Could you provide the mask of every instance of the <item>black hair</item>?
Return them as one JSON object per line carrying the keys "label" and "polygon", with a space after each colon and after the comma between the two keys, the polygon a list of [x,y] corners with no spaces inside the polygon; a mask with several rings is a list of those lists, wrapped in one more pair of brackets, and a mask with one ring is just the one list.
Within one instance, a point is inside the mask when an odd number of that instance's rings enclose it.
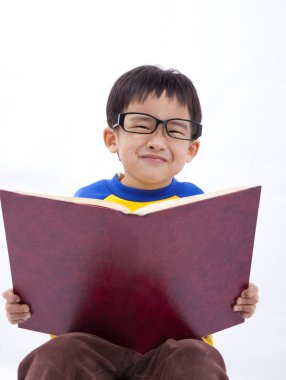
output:
{"label": "black hair", "polygon": [[187,106],[192,120],[200,124],[202,116],[200,103],[197,92],[191,80],[183,74],[176,70],[172,69],[164,70],[158,66],[144,65],[135,68],[127,72],[118,78],[111,89],[107,102],[106,111],[108,125],[112,127],[117,121],[118,116],[131,102],[136,101],[143,102],[150,94],[154,94],[159,98],[165,89],[166,95],[171,99],[175,97],[182,106]]}

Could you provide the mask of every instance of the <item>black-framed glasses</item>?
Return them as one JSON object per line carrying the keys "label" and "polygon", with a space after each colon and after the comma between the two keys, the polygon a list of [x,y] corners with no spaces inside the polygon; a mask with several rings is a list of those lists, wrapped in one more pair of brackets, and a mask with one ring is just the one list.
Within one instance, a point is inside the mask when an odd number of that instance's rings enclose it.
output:
{"label": "black-framed glasses", "polygon": [[160,124],[163,124],[167,132],[168,136],[181,140],[193,141],[200,137],[202,133],[202,125],[199,124],[189,119],[174,118],[166,120],[161,120],[151,115],[145,113],[135,112],[128,112],[126,113],[122,113],[118,115],[118,122],[112,126],[113,129],[119,126],[125,131],[130,133],[141,134],[152,134],[157,128]]}

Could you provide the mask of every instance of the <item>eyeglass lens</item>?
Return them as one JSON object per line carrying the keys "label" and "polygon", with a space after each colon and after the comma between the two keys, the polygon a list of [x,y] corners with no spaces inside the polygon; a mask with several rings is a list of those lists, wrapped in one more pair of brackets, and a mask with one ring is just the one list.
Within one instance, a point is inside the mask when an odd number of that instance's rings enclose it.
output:
{"label": "eyeglass lens", "polygon": [[[157,123],[156,119],[152,117],[147,115],[135,114],[126,114],[124,121],[124,128],[127,132],[143,134],[149,134],[155,131]],[[191,140],[192,136],[193,129],[193,125],[191,121],[177,119],[168,120],[166,124],[166,129],[169,136],[179,139],[184,139]]]}

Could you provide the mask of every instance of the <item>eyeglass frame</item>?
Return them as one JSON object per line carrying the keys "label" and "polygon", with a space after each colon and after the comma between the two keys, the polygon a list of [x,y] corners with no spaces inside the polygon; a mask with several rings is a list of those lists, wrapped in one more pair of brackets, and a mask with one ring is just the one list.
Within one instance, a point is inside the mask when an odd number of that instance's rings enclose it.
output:
{"label": "eyeglass frame", "polygon": [[[151,115],[146,113],[136,112],[127,112],[125,113],[120,113],[118,116],[118,121],[110,128],[114,129],[119,126],[126,132],[128,133],[148,135],[154,133],[160,124],[162,124],[165,128],[167,135],[172,138],[179,140],[190,141],[194,141],[199,138],[202,134],[202,125],[189,119],[175,118],[164,120],[159,119]],[[156,121],[156,124],[153,131],[149,132],[134,132],[127,130],[124,128],[124,124],[125,116],[131,114],[137,114],[146,116],[150,117]],[[179,138],[173,136],[169,134],[167,127],[167,123],[173,120],[178,120],[191,122],[196,128],[194,135],[191,139]]]}

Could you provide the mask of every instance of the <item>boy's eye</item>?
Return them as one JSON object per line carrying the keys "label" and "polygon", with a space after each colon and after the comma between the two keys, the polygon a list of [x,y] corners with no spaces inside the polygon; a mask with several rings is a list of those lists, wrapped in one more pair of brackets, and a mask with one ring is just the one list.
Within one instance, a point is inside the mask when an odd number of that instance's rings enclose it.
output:
{"label": "boy's eye", "polygon": [[170,123],[167,127],[168,131],[169,134],[174,136],[174,137],[178,136],[184,138],[189,138],[191,133],[191,129],[190,125],[184,124]]}
{"label": "boy's eye", "polygon": [[150,130],[151,129],[150,126],[146,125],[134,125],[130,127],[132,128],[141,129],[145,129]]}
{"label": "boy's eye", "polygon": [[134,123],[135,122],[130,123],[126,123],[125,126],[126,129],[132,131],[130,132],[148,133],[154,129],[154,125],[152,123],[144,122],[140,121],[142,122]]}
{"label": "boy's eye", "polygon": [[185,131],[173,129],[168,129],[168,132],[172,134],[179,134],[184,136],[186,134]]}
{"label": "boy's eye", "polygon": [[125,119],[124,128],[128,131],[135,133],[137,132],[140,133],[151,133],[155,126],[155,121],[150,117],[146,115],[136,114],[128,114],[130,115],[126,115]]}

